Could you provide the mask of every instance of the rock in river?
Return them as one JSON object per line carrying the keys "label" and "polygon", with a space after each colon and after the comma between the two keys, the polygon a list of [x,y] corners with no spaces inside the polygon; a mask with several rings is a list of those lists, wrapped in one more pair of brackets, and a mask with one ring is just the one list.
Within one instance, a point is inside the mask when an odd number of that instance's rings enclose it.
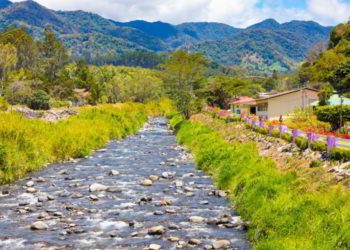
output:
{"label": "rock in river", "polygon": [[230,241],[226,240],[218,240],[214,242],[212,246],[215,249],[224,249],[228,247],[229,247],[230,243]]}
{"label": "rock in river", "polygon": [[152,227],[148,229],[148,234],[151,235],[161,235],[165,233],[165,230],[163,226],[154,226],[156,227]]}
{"label": "rock in river", "polygon": [[149,250],[160,250],[161,248],[161,246],[157,244],[152,244],[149,246]]}
{"label": "rock in river", "polygon": [[106,191],[108,188],[107,186],[101,184],[95,183],[89,186],[91,187],[89,188],[90,192]]}
{"label": "rock in river", "polygon": [[203,217],[197,216],[191,216],[189,219],[190,222],[195,223],[203,223],[205,219]]}
{"label": "rock in river", "polygon": [[153,182],[151,180],[147,179],[146,179],[142,181],[141,184],[143,186],[152,186],[153,184]]}
{"label": "rock in river", "polygon": [[48,225],[45,223],[41,221],[36,221],[38,222],[33,223],[30,228],[33,230],[46,230],[48,229]]}
{"label": "rock in river", "polygon": [[116,170],[111,170],[108,175],[111,176],[116,176],[120,175],[120,172]]}

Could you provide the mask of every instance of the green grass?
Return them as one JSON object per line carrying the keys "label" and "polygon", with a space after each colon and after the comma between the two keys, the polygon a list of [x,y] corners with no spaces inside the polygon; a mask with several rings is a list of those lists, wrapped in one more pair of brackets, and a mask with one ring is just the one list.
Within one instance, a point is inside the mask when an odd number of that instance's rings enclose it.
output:
{"label": "green grass", "polygon": [[349,191],[340,185],[322,185],[310,184],[307,179],[299,178],[295,171],[283,173],[278,170],[272,160],[260,157],[254,143],[245,144],[237,142],[230,143],[225,141],[220,134],[208,126],[196,121],[185,121],[177,125],[177,138],[179,142],[188,146],[194,154],[197,166],[201,169],[212,174],[218,188],[231,191],[231,201],[242,217],[250,223],[248,234],[254,249],[350,249],[350,198]]}
{"label": "green grass", "polygon": [[79,115],[70,117],[69,119],[61,121],[57,123],[51,123],[35,119],[27,119],[16,113],[1,113],[0,118],[0,184],[4,184],[25,176],[31,172],[38,170],[49,163],[61,162],[70,158],[80,158],[89,155],[92,151],[102,147],[111,139],[119,139],[131,134],[136,133],[138,130],[147,119],[149,115],[156,115],[163,111],[167,113],[168,103],[164,102],[160,104],[128,104],[108,105],[80,108]]}

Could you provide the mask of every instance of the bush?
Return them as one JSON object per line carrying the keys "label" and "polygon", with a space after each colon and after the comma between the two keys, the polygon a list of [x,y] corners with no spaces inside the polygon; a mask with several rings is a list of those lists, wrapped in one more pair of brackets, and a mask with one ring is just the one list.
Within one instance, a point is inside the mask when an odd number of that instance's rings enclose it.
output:
{"label": "bush", "polygon": [[295,142],[298,147],[302,150],[303,150],[307,149],[309,144],[308,145],[308,140],[304,138],[299,137],[295,139]]}
{"label": "bush", "polygon": [[0,97],[0,111],[7,111],[9,107],[9,105],[7,101],[2,97]]}
{"label": "bush", "polygon": [[[318,120],[325,122],[329,122],[330,123],[332,127],[332,131],[336,131],[340,128],[341,128],[344,123],[350,121],[350,106],[348,105],[339,105],[335,106],[325,106],[319,107],[316,109],[316,113]],[[341,120],[340,117],[342,117],[342,120],[343,124],[341,124]]]}
{"label": "bush", "polygon": [[291,135],[288,133],[282,133],[281,136],[282,139],[288,142],[292,142],[292,135]]}
{"label": "bush", "polygon": [[49,105],[51,109],[52,108],[68,108],[72,106],[72,102],[68,101],[67,101],[51,100]]}
{"label": "bush", "polygon": [[46,110],[50,109],[50,97],[46,92],[42,90],[39,90],[35,92],[34,93],[30,99],[28,107],[29,106],[31,109],[36,110]]}
{"label": "bush", "polygon": [[330,155],[331,159],[338,161],[344,161],[342,162],[350,161],[350,150],[346,149],[336,148],[332,149],[332,150]]}
{"label": "bush", "polygon": [[321,142],[311,142],[310,144],[310,148],[315,151],[326,151],[327,149],[327,147],[325,143]]}
{"label": "bush", "polygon": [[275,129],[274,129],[271,134],[271,136],[275,137],[276,138],[280,138],[281,136],[281,134],[279,130]]}
{"label": "bush", "polygon": [[312,161],[310,164],[310,168],[319,168],[323,166],[323,162],[319,161],[315,160],[317,161]]}

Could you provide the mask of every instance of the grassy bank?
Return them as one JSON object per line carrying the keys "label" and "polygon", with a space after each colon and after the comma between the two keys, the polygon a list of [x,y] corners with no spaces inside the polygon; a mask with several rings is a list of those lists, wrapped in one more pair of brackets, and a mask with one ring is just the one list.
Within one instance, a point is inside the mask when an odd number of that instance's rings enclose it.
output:
{"label": "grassy bank", "polygon": [[71,158],[80,158],[88,155],[94,150],[103,147],[110,139],[118,139],[137,132],[138,130],[147,119],[148,115],[158,115],[164,112],[168,112],[169,107],[169,103],[163,102],[159,104],[152,103],[147,105],[141,104],[127,104],[105,105],[94,107],[79,108],[79,114],[57,123],[51,123],[35,119],[27,119],[16,113],[1,113],[0,118],[0,185],[22,177],[33,171],[37,170],[49,163],[59,162]]}
{"label": "grassy bank", "polygon": [[180,143],[187,145],[194,153],[196,162],[199,168],[212,174],[218,187],[222,189],[230,190],[232,203],[237,209],[242,217],[250,223],[249,236],[255,249],[350,249],[350,193],[344,186],[324,184],[322,182],[310,184],[307,180],[299,177],[295,171],[282,172],[278,170],[272,160],[260,157],[254,143],[226,142],[220,133],[198,121],[187,121],[178,123],[181,119],[177,117],[173,121],[173,125],[177,124],[177,137]]}

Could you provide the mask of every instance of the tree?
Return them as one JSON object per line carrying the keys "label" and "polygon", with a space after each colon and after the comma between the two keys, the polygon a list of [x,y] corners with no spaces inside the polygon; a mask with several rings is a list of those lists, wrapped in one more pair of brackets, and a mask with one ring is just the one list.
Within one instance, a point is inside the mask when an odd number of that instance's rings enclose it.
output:
{"label": "tree", "polygon": [[224,109],[228,108],[227,100],[235,96],[243,95],[252,96],[256,95],[263,90],[260,85],[254,83],[249,80],[236,77],[227,76],[223,75],[220,75],[209,78],[207,86],[203,89],[202,93],[209,104],[213,106],[218,106]]}
{"label": "tree", "polygon": [[16,48],[17,54],[17,58],[16,69],[18,70],[23,69],[30,70],[34,70],[37,66],[39,53],[38,55],[38,47],[36,43],[33,39],[24,28],[10,28],[4,32],[0,34],[0,44],[12,44]]}
{"label": "tree", "polygon": [[38,88],[39,87],[39,83],[31,81],[14,81],[8,84],[10,85],[7,88],[5,96],[9,103],[13,105],[19,104],[23,105],[27,105],[31,99],[31,98],[33,94],[33,90]]}
{"label": "tree", "polygon": [[48,27],[46,27],[44,33],[44,40],[40,43],[41,61],[42,74],[45,81],[52,83],[59,73],[60,70],[64,68],[64,67],[68,62],[68,55],[62,43],[58,41],[58,40],[52,30]]}
{"label": "tree", "polygon": [[332,73],[329,78],[330,82],[336,90],[341,91],[345,91],[349,92],[350,88],[350,60],[340,64]]}
{"label": "tree", "polygon": [[178,109],[183,115],[187,119],[200,108],[201,101],[198,97],[198,92],[205,81],[205,77],[204,72],[207,61],[202,55],[198,53],[193,54],[180,50],[175,52],[171,53],[170,58],[167,59],[165,63],[160,66],[164,69],[166,88],[169,95],[174,102]]}
{"label": "tree", "polygon": [[53,85],[50,89],[50,93],[52,97],[53,97],[57,100],[72,100],[74,97],[74,82],[72,78],[67,69],[62,69],[59,73],[56,79],[54,80]]}
{"label": "tree", "polygon": [[274,71],[272,76],[267,79],[264,83],[263,86],[265,89],[265,90],[269,92],[276,89],[278,86],[278,76],[276,71]]}
{"label": "tree", "polygon": [[322,85],[320,91],[318,95],[319,97],[319,104],[320,106],[324,106],[327,105],[327,102],[333,94],[334,93],[334,89],[333,86],[327,83],[327,84]]}
{"label": "tree", "polygon": [[17,53],[16,49],[13,45],[9,44],[4,45],[0,43],[0,62],[1,86],[0,93],[1,97],[4,94],[6,78],[9,70],[15,66],[17,62]]}

